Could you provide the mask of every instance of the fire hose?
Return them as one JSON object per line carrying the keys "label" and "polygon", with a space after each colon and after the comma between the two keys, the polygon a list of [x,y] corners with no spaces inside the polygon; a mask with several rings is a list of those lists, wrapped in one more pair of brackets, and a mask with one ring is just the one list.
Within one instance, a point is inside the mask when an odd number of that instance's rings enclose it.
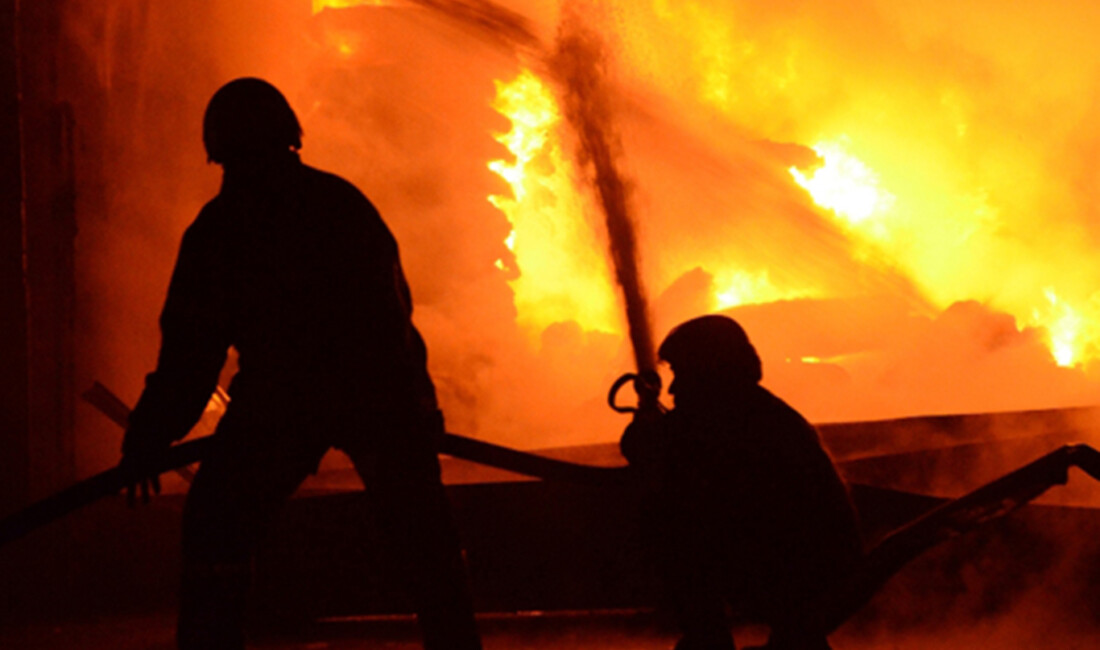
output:
{"label": "fire hose", "polygon": [[1063,446],[1016,470],[961,497],[944,503],[891,533],[867,552],[859,566],[806,606],[811,626],[826,633],[835,629],[861,608],[886,582],[909,562],[940,543],[1007,515],[1036,498],[1053,486],[1067,483],[1069,467],[1077,467],[1094,479],[1100,481],[1100,452],[1084,443]]}
{"label": "fire hose", "polygon": [[[443,433],[439,440],[439,452],[454,457],[540,479],[604,486],[629,482],[633,473],[628,466],[606,467],[579,464],[521,451],[452,433]],[[0,547],[16,540],[36,529],[107,496],[117,494],[133,482],[134,476],[120,465],[85,479],[0,520]],[[147,468],[148,475],[175,471],[189,481],[188,465],[201,461],[217,443],[216,436],[210,435],[171,446]],[[118,425],[125,427],[130,409],[108,389],[97,382],[83,397]]]}
{"label": "fire hose", "polygon": [[[569,462],[521,451],[452,433],[444,433],[439,440],[439,452],[454,457],[536,478],[600,486],[622,484],[632,480],[629,467],[601,467]],[[32,504],[0,521],[0,547],[19,539],[34,530],[105,497],[119,493],[133,481],[134,477],[122,467],[117,466],[86,479]],[[192,475],[187,466],[201,461],[216,443],[212,435],[172,446],[155,461],[149,472],[157,474],[173,471],[189,482]],[[639,408],[655,404],[661,381],[655,372],[651,375],[627,373],[614,383],[608,397],[609,405],[618,412],[635,412],[637,408],[618,406],[615,398],[622,387],[632,381],[639,395]],[[126,428],[130,408],[105,386],[96,381],[83,395],[84,399],[121,427]]]}
{"label": "fire hose", "polygon": [[[866,553],[856,569],[818,596],[805,603],[806,624],[828,634],[860,609],[887,581],[913,559],[938,544],[1013,512],[1054,486],[1066,484],[1069,467],[1077,467],[1100,482],[1100,452],[1085,444],[1065,445],[1012,472],[957,499],[947,501],[885,537]],[[627,484],[636,479],[629,467],[601,467],[567,462],[446,432],[440,439],[440,452],[454,457],[550,481],[563,481],[600,486]],[[103,497],[120,493],[135,477],[119,466],[89,477],[0,521],[0,547]],[[635,412],[645,408],[660,408],[659,402],[646,403],[655,385],[659,393],[659,379],[627,373],[613,384],[607,401],[618,412]],[[155,461],[150,472],[165,473],[201,461],[217,442],[213,435],[174,445]],[[129,409],[104,387],[97,385],[84,397],[115,421],[124,424]],[[639,408],[618,406],[616,398],[621,388],[632,381],[639,390]]]}

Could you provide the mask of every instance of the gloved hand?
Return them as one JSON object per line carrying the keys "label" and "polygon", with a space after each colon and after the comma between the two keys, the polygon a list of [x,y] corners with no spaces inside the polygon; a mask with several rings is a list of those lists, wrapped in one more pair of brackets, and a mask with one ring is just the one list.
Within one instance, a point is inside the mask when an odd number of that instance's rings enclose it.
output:
{"label": "gloved hand", "polygon": [[151,492],[159,495],[161,491],[159,472],[154,469],[156,461],[168,448],[171,444],[131,425],[125,434],[122,450],[123,455],[119,466],[127,477],[127,501],[130,508],[136,505],[136,495],[140,493],[143,504],[149,504]]}
{"label": "gloved hand", "polygon": [[647,415],[660,414],[664,410],[659,401],[662,385],[662,379],[655,369],[646,369],[639,372],[635,377],[633,383],[638,399],[638,407],[635,413],[636,419],[639,414]]}
{"label": "gloved hand", "polygon": [[426,408],[418,412],[419,425],[424,432],[432,439],[433,445],[439,446],[443,437],[446,432],[446,429],[443,412],[437,408]]}

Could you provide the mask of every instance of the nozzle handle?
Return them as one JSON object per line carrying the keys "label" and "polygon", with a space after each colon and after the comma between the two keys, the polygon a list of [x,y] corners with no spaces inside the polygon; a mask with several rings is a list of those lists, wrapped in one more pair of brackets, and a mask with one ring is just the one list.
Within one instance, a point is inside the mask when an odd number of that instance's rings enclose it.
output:
{"label": "nozzle handle", "polygon": [[[619,377],[611,386],[608,396],[608,403],[611,409],[620,413],[636,413],[640,410],[660,409],[658,398],[662,385],[660,377],[655,371],[648,370],[640,373],[626,373]],[[628,383],[633,383],[638,399],[638,406],[624,406],[617,403],[617,396],[621,389]]]}

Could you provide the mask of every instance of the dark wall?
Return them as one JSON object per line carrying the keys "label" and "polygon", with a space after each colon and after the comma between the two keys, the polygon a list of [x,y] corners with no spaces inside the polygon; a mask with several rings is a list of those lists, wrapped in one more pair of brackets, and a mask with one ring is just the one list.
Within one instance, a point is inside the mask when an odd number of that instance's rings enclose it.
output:
{"label": "dark wall", "polygon": [[65,0],[40,0],[20,5],[18,14],[19,58],[23,155],[26,265],[29,335],[29,377],[28,494],[34,499],[69,484],[75,477],[73,434],[73,387],[75,278],[74,273],[74,246],[76,231],[75,200],[75,171],[73,145],[74,120],[71,105],[61,100],[60,73],[64,67],[66,53],[60,25]]}
{"label": "dark wall", "polygon": [[0,473],[0,512],[9,511],[24,500],[27,485],[28,397],[27,312],[23,258],[24,223],[23,218],[21,154],[16,44],[15,0],[1,0],[0,5],[0,458],[4,459]]}

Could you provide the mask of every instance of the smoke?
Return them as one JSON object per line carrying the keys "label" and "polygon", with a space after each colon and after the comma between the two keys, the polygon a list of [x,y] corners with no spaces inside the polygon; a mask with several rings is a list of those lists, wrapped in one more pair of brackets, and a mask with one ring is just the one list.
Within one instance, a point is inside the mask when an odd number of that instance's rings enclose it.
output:
{"label": "smoke", "polygon": [[885,586],[866,608],[830,638],[838,646],[857,648],[972,648],[1093,647],[1100,633],[1092,606],[1096,599],[1095,572],[1097,549],[1086,540],[1095,539],[1095,524],[1088,509],[1034,507],[1022,510],[1001,521],[945,543],[914,561]]}

